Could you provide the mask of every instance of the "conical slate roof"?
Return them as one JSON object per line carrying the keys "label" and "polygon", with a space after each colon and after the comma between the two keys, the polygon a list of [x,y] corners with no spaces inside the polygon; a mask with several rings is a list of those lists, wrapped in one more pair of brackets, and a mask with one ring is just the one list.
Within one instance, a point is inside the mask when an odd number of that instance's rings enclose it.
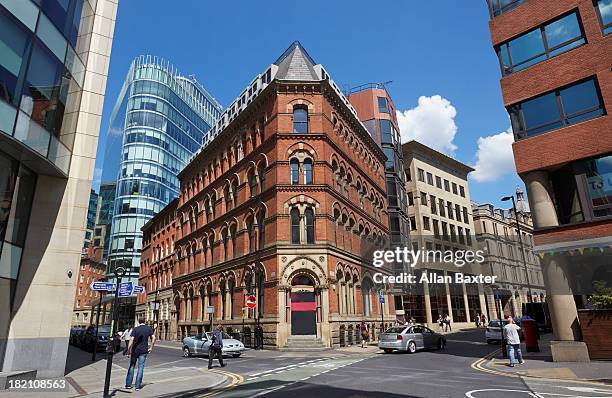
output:
{"label": "conical slate roof", "polygon": [[274,64],[278,66],[278,70],[275,77],[282,80],[286,80],[315,81],[320,80],[315,72],[314,67],[315,63],[311,57],[308,54],[299,41],[295,41],[291,45],[277,60]]}

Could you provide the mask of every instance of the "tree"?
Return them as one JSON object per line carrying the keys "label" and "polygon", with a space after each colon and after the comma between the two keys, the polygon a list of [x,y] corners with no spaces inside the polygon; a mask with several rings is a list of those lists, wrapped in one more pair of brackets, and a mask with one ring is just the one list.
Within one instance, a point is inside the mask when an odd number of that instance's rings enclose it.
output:
{"label": "tree", "polygon": [[597,293],[588,297],[588,302],[596,306],[597,309],[605,309],[612,308],[612,287],[608,287],[606,281],[598,280],[593,282],[594,291]]}

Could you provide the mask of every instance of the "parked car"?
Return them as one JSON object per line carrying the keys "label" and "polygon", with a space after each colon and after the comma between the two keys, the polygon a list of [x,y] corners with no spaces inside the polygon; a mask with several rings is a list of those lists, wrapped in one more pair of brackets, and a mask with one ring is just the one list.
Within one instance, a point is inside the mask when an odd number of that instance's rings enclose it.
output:
{"label": "parked car", "polygon": [[[96,326],[91,324],[85,331],[83,335],[82,340],[81,347],[87,351],[100,350],[106,349],[110,336],[110,325],[99,325],[98,330],[97,342],[96,339]],[[120,339],[117,339],[116,342],[115,350],[117,353],[120,349]]]}
{"label": "parked car", "polygon": [[80,346],[81,344],[83,335],[85,331],[85,329],[81,328],[72,328],[70,332],[69,343],[75,346]]}
{"label": "parked car", "polygon": [[444,349],[446,345],[446,340],[444,336],[422,325],[415,325],[413,326],[398,326],[390,328],[380,335],[379,348],[384,350],[385,353],[390,353],[395,350],[400,351],[405,351],[413,353],[420,349],[426,349],[430,348],[437,349]]}
{"label": "parked car", "polygon": [[[208,355],[212,339],[212,334],[208,332],[204,334],[187,337],[183,339],[183,357],[189,357],[196,354],[201,354]],[[235,358],[239,357],[244,352],[245,348],[244,344],[238,340],[233,338],[227,334],[223,332],[223,339],[222,356],[231,356]]]}
{"label": "parked car", "polygon": [[[487,344],[495,342],[499,344],[502,338],[502,333],[500,329],[500,320],[491,320],[488,324],[485,331],[485,336]],[[501,320],[501,329],[509,322],[507,320]],[[519,318],[515,318],[514,322],[520,327],[521,322]],[[519,332],[519,336],[521,340],[524,340],[524,335],[521,329]]]}

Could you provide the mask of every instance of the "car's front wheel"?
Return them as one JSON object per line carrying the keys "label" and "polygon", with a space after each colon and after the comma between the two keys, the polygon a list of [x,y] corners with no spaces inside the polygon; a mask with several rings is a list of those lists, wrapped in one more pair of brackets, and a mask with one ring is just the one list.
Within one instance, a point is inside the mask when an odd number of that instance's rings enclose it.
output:
{"label": "car's front wheel", "polygon": [[184,347],[183,348],[183,357],[190,357],[191,355],[190,349],[186,346]]}
{"label": "car's front wheel", "polygon": [[394,350],[390,349],[386,348],[388,349],[384,349],[384,352],[387,354],[393,353],[391,352]]}
{"label": "car's front wheel", "polygon": [[232,354],[233,359],[234,358],[237,358],[241,356],[241,354],[239,353],[237,354]]}
{"label": "car's front wheel", "polygon": [[412,341],[411,340],[408,344],[408,352],[411,353],[415,353],[416,351],[416,344]]}

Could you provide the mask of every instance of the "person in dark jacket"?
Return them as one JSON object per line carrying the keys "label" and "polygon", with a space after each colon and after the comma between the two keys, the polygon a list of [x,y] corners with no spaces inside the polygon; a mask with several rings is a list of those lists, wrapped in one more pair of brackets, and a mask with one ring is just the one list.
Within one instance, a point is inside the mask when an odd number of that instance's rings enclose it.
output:
{"label": "person in dark jacket", "polygon": [[219,325],[212,335],[212,342],[209,349],[209,356],[208,369],[212,369],[212,363],[214,358],[217,357],[221,367],[225,366],[222,355],[223,339],[223,329],[221,325]]}
{"label": "person in dark jacket", "polygon": [[263,349],[263,327],[262,329],[261,325],[257,325],[255,330],[256,336],[256,348]]}

